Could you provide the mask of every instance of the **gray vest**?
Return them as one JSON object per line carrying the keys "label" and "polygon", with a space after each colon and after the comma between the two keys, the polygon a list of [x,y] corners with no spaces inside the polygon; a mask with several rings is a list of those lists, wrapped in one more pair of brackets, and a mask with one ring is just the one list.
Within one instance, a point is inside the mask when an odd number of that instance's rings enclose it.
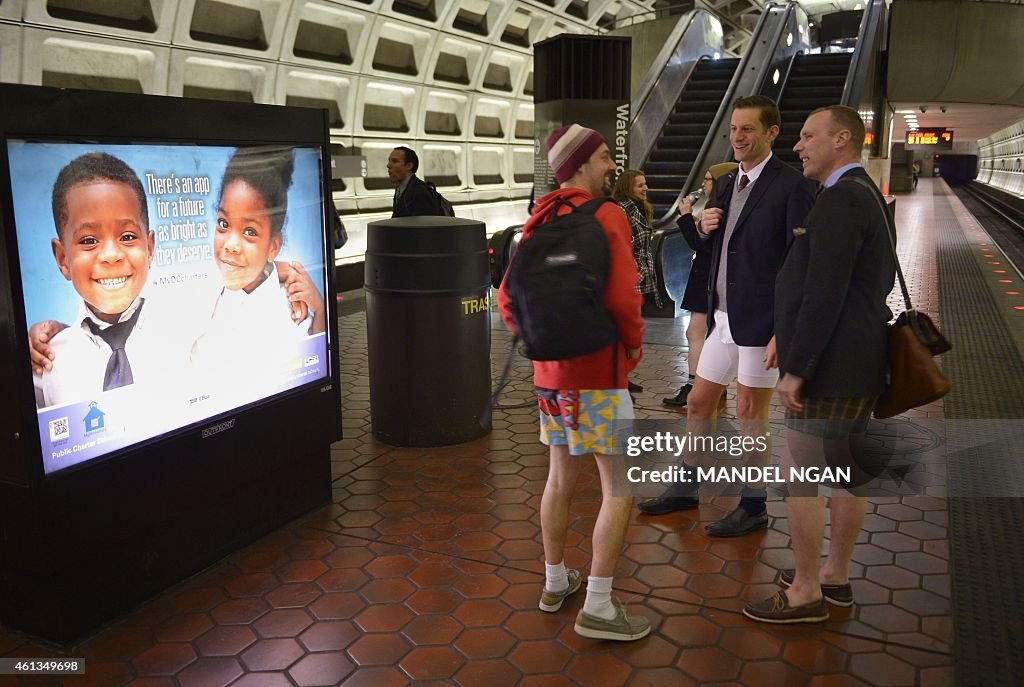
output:
{"label": "gray vest", "polygon": [[716,309],[727,313],[727,269],[729,250],[729,245],[746,202],[750,195],[754,182],[750,181],[742,192],[737,191],[737,183],[732,184],[732,193],[724,229],[724,235],[715,288],[717,297]]}

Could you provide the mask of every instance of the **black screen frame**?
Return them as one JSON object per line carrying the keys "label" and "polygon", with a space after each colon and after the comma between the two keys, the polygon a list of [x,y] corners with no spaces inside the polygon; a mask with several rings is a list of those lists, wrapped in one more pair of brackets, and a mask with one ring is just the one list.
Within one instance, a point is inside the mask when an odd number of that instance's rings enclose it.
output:
{"label": "black screen frame", "polygon": [[[0,84],[0,281],[10,283],[0,296],[0,505],[0,623],[67,645],[161,590],[201,570],[262,535],[331,500],[330,444],[342,437],[339,347],[330,226],[329,126],[325,110]],[[321,149],[327,330],[330,376],[45,476],[28,353],[27,325],[8,164],[8,139],[216,145],[284,144]]]}

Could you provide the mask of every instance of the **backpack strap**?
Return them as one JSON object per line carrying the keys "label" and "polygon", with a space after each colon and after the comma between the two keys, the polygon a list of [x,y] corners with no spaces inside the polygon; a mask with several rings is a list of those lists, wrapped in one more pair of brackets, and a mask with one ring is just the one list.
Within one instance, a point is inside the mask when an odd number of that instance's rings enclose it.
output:
{"label": "backpack strap", "polygon": [[560,198],[556,198],[553,204],[549,215],[547,221],[552,221],[557,218],[559,208],[567,205],[575,211],[578,207],[571,202]]}

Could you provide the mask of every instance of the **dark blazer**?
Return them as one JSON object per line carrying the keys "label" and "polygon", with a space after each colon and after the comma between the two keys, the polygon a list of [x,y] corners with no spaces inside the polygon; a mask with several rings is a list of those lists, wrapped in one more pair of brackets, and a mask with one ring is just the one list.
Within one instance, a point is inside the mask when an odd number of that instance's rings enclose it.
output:
{"label": "dark blazer", "polygon": [[437,204],[425,181],[421,180],[413,174],[410,178],[407,187],[398,200],[394,204],[392,217],[429,216],[438,215]]}
{"label": "dark blazer", "polygon": [[838,183],[820,193],[802,231],[796,234],[775,285],[775,325],[780,372],[793,374],[805,379],[804,394],[819,398],[866,398],[878,396],[885,387],[888,358],[887,324],[892,315],[885,302],[894,285],[895,266],[884,218],[873,194],[882,197],[875,187],[873,192],[848,179],[858,177],[871,180],[862,167],[847,171]]}
{"label": "dark blazer", "polygon": [[[793,236],[792,229],[802,224],[814,201],[815,184],[773,155],[750,190],[728,248],[727,273],[727,303],[730,329],[737,346],[766,346],[774,334],[774,292],[776,276],[784,258],[786,249]],[[724,208],[722,223],[709,239],[712,243],[711,269],[708,287],[708,333],[714,329],[714,313],[717,306],[716,283],[731,198],[736,179],[741,170],[737,169],[720,178],[715,185],[715,192],[709,206]]]}

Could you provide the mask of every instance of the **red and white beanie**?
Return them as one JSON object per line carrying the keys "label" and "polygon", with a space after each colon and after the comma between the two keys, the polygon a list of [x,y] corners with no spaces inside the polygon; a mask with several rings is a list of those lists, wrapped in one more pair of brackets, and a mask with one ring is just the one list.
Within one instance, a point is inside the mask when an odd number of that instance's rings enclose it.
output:
{"label": "red and white beanie", "polygon": [[574,123],[559,128],[552,132],[547,139],[549,165],[559,183],[563,183],[572,178],[577,171],[605,141],[604,137],[596,131]]}

